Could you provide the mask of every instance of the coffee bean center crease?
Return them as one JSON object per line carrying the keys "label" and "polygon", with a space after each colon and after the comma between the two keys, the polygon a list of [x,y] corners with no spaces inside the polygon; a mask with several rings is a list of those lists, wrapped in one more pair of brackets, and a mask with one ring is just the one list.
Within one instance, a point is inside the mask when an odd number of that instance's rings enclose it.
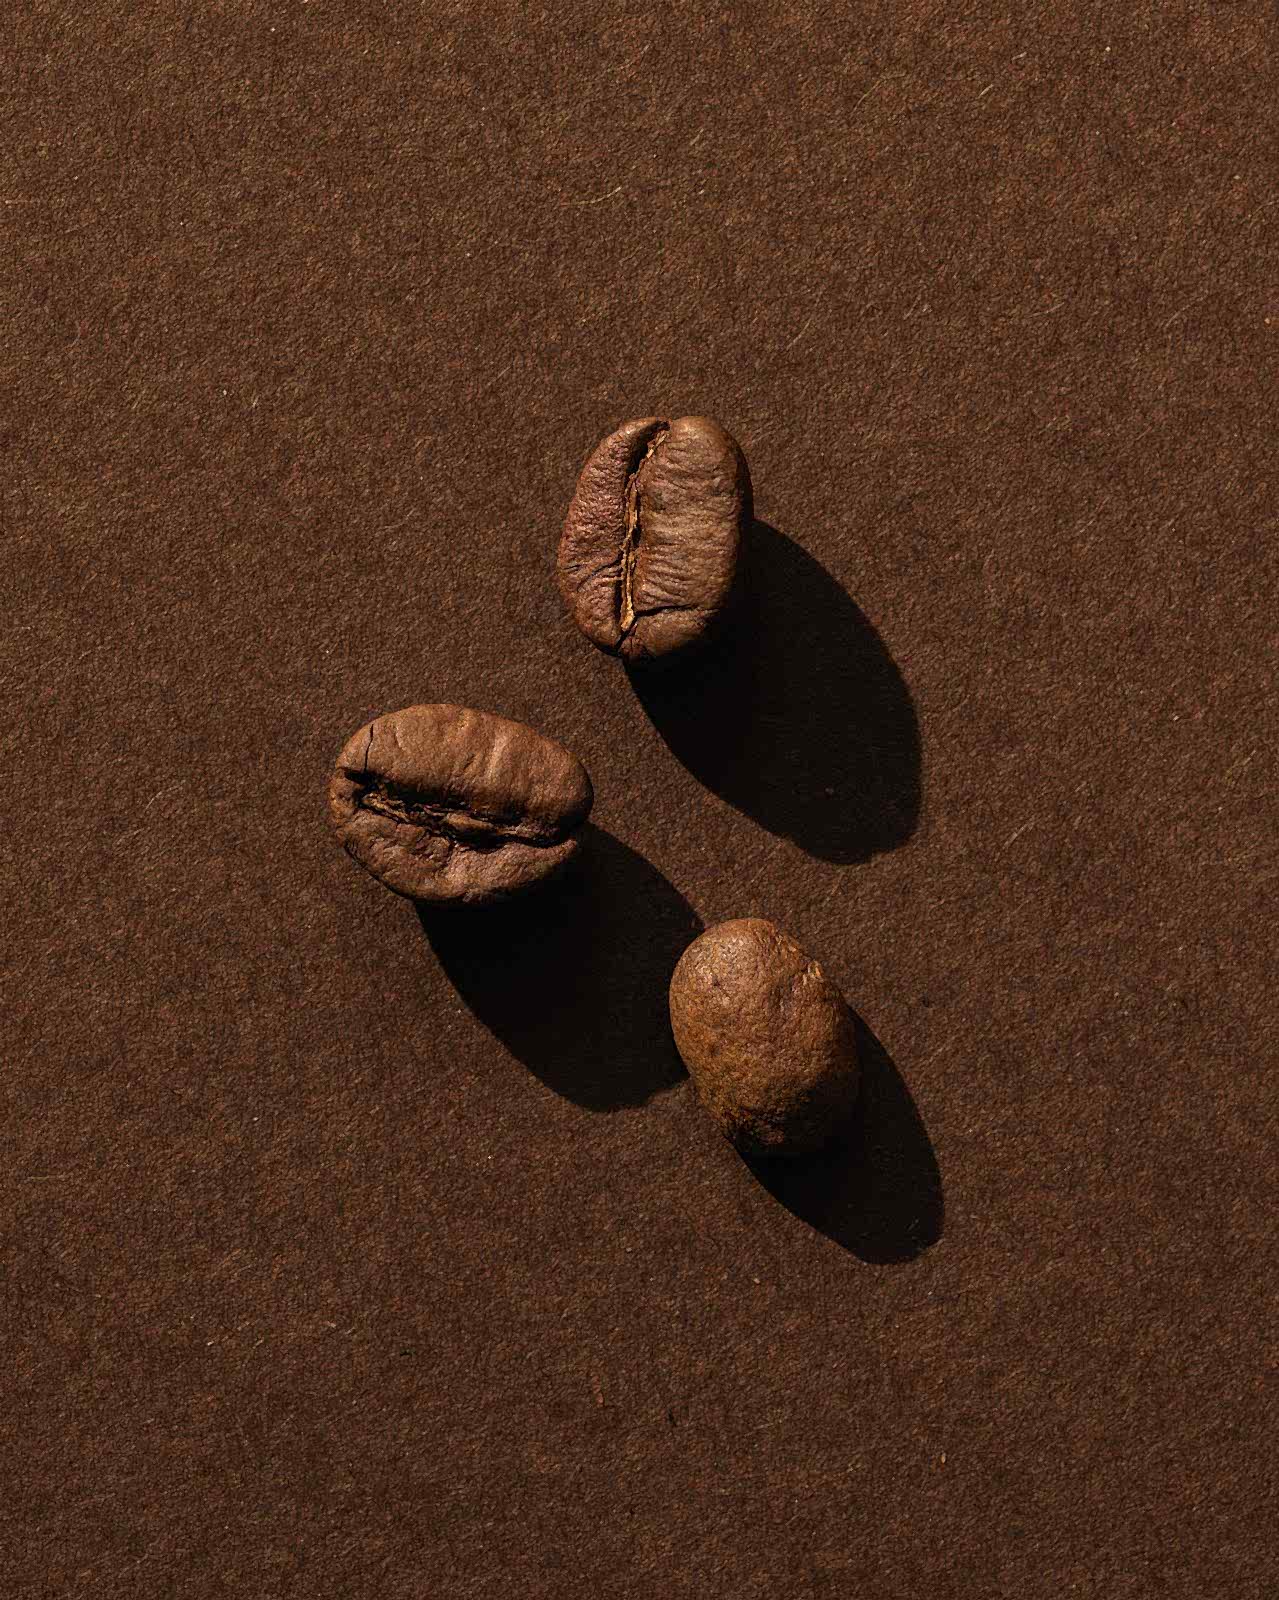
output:
{"label": "coffee bean center crease", "polygon": [[463,808],[430,801],[399,785],[383,781],[369,785],[358,794],[356,803],[361,808],[389,818],[403,825],[418,828],[472,850],[483,851],[500,849],[505,843],[516,842],[537,846],[554,842],[524,835],[519,831],[518,818],[490,818],[477,815]]}
{"label": "coffee bean center crease", "polygon": [[641,479],[644,469],[670,433],[669,427],[658,428],[649,440],[643,455],[627,480],[625,494],[625,527],[620,559],[618,599],[618,620],[621,631],[619,645],[632,630],[642,615],[651,614],[637,610],[634,601],[635,569],[642,540],[642,492]]}

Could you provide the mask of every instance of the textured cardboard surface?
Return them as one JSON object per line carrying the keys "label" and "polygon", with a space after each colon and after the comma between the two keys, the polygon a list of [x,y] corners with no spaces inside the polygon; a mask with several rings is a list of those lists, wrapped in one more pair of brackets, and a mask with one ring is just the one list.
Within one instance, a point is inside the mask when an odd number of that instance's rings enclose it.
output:
{"label": "textured cardboard surface", "polygon": [[[4,1097],[0,1590],[7,1596],[1010,1596],[1263,1598],[1276,1592],[1265,1530],[1274,1523],[1276,286],[1273,12],[1257,3],[542,9],[407,3],[17,3],[0,24],[3,267]],[[484,931],[421,921],[342,858],[323,819],[329,763],[363,719],[420,700],[462,701],[530,721],[581,755],[598,792],[590,851],[562,894]],[[747,451],[760,521],[747,550],[753,632],[689,681],[636,687],[573,631],[552,579],[556,536],[581,461],[603,432],[632,414],[714,413]],[[664,1026],[665,977],[700,925],[747,913],[776,918],[829,967],[865,1020],[870,1110],[850,1152],[797,1174],[750,1173],[691,1104]]]}

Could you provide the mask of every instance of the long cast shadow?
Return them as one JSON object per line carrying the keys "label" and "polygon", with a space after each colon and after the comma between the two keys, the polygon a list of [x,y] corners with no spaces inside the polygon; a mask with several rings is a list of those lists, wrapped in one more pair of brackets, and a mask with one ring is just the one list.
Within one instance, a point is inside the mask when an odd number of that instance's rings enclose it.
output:
{"label": "long cast shadow", "polygon": [[732,618],[695,660],[626,670],[637,697],[672,752],[700,782],[773,833],[792,839],[810,854],[837,863],[861,862],[906,843],[916,829],[921,809],[921,745],[917,716],[906,684],[874,626],[818,562],[779,530],[757,520],[743,544],[741,577]]}
{"label": "long cast shadow", "polygon": [[858,1106],[847,1132],[822,1151],[810,1157],[772,1160],[748,1159],[746,1163],[759,1182],[793,1214],[870,1264],[894,1264],[912,1260],[940,1239],[944,1224],[944,1197],[940,1171],[930,1139],[908,1089],[885,1048],[861,1018],[856,1019],[862,1083]]}
{"label": "long cast shadow", "polygon": [[444,970],[469,1008],[508,1049],[552,1089],[590,1110],[609,1111],[640,1104],[685,1077],[669,1030],[667,992],[671,974],[683,949],[701,930],[700,920],[677,890],[648,861],[606,832],[588,824],[582,849],[560,878],[505,906],[468,910],[418,908],[421,925]]}

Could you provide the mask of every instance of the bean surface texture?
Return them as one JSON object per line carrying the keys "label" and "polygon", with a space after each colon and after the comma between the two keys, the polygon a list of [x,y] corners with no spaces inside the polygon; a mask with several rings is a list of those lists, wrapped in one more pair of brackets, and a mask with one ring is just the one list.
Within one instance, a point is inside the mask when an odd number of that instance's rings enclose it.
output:
{"label": "bean surface texture", "polygon": [[853,1016],[837,987],[789,935],[765,919],[739,919],[715,925],[691,943],[679,961],[670,985],[670,1014],[676,1045],[706,1109],[737,1148],[748,1154],[792,1154],[816,1149],[836,1133],[852,1112],[860,1084]]}

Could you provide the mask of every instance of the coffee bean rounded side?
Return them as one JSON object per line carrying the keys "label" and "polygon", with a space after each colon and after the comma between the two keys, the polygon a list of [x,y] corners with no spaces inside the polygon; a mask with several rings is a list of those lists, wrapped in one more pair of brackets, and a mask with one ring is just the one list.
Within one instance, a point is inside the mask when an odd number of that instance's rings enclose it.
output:
{"label": "coffee bean rounded side", "polygon": [[853,1017],[839,989],[789,935],[770,921],[752,918],[727,921],[704,931],[684,952],[672,977],[668,996],[675,1043],[706,1109],[739,1151],[756,1155],[797,1154],[819,1148],[847,1122],[857,1099],[860,1077]]}
{"label": "coffee bean rounded side", "polygon": [[338,755],[329,788],[329,817],[341,843],[354,860],[394,892],[422,903],[482,905],[518,894],[558,872],[574,854],[593,799],[591,782],[581,762],[561,745],[521,723],[482,711],[450,705],[421,705],[382,715],[355,732]]}
{"label": "coffee bean rounded side", "polygon": [[752,516],[752,487],[747,463],[736,441],[712,418],[691,416],[669,420],[652,417],[631,420],[606,437],[588,457],[569,508],[559,547],[557,574],[562,596],[579,629],[600,649],[635,664],[676,654],[703,639],[726,610],[733,588],[740,542]]}

